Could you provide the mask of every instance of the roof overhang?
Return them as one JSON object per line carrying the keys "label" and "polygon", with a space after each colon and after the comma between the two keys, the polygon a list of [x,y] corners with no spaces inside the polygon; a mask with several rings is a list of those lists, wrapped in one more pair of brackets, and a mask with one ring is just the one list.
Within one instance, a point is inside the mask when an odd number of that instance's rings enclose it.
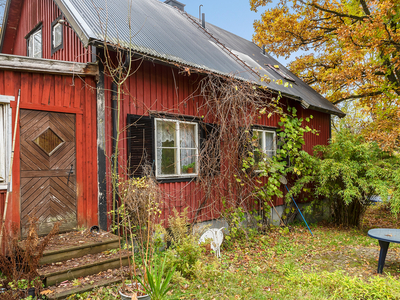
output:
{"label": "roof overhang", "polygon": [[[0,53],[12,53],[14,45],[20,19],[21,15],[21,11],[23,0],[7,0],[5,8],[2,27],[0,33]],[[4,47],[6,41],[9,43]]]}
{"label": "roof overhang", "polygon": [[89,45],[89,38],[94,35],[91,30],[84,20],[80,16],[80,15],[71,4],[68,0],[61,1],[59,0],[54,0],[54,1],[64,15],[65,18],[82,42],[86,49]]}

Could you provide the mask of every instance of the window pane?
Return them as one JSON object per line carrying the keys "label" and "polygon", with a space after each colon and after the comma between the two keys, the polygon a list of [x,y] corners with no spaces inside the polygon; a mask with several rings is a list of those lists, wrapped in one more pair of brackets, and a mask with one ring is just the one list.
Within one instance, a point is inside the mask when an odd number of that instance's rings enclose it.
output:
{"label": "window pane", "polygon": [[34,141],[37,145],[43,149],[48,155],[51,155],[57,147],[58,147],[64,142],[52,129],[48,128],[47,130],[37,137]]}
{"label": "window pane", "polygon": [[162,121],[158,120],[157,123],[157,147],[175,147],[176,145],[175,140],[176,142],[176,123],[174,122]]}
{"label": "window pane", "polygon": [[33,37],[31,36],[28,40],[28,55],[29,57],[33,57]]}
{"label": "window pane", "polygon": [[176,167],[177,163],[177,159],[176,152],[177,152],[176,145],[176,123],[168,121],[157,120],[157,163],[158,167],[157,174],[160,175],[170,175],[177,174],[177,170]]}
{"label": "window pane", "polygon": [[55,48],[62,44],[62,25],[58,23],[53,27],[53,47]]}
{"label": "window pane", "polygon": [[33,34],[33,57],[37,58],[41,58],[42,56],[42,33],[40,29],[39,31]]}
{"label": "window pane", "polygon": [[181,149],[180,162],[181,160],[181,173],[184,174],[193,173],[197,173],[196,158],[196,150],[192,149],[193,150],[189,150]]}
{"label": "window pane", "polygon": [[271,158],[275,155],[275,151],[266,151],[266,153],[267,157]]}
{"label": "window pane", "polygon": [[197,138],[196,131],[196,127],[194,124],[180,123],[180,147],[183,148],[196,148],[196,142]]}
{"label": "window pane", "polygon": [[170,149],[160,148],[162,149],[157,149],[157,162],[158,166],[159,166],[157,171],[158,175],[170,175],[177,174],[176,165],[176,149]]}
{"label": "window pane", "polygon": [[156,119],[156,143],[157,153],[156,151],[157,168],[156,172],[158,176],[174,175],[197,174],[198,167],[196,166],[198,151],[197,147],[198,133],[196,124],[190,124],[185,122]]}
{"label": "window pane", "polygon": [[274,133],[270,132],[265,132],[265,142],[266,140],[265,146],[265,150],[269,158],[273,156],[275,152],[274,137]]}
{"label": "window pane", "polygon": [[254,158],[256,163],[260,162],[262,157],[262,153],[263,149],[262,150],[263,140],[263,132],[259,131],[254,131],[253,134],[253,140]]}

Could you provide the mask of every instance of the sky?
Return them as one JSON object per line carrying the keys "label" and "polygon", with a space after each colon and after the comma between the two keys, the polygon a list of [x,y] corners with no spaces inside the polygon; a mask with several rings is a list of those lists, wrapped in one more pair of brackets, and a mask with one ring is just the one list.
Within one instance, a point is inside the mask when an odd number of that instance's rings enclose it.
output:
{"label": "sky", "polygon": [[[177,0],[186,5],[184,10],[188,13],[198,18],[199,16],[199,7],[202,3],[201,12],[205,14],[205,19],[206,21],[246,39],[251,41],[254,33],[253,23],[255,19],[260,19],[261,14],[265,9],[266,7],[260,7],[257,13],[250,10],[249,0],[238,0],[234,1],[230,0]],[[280,62],[284,65],[286,65],[291,61],[295,59],[297,54],[293,54],[287,61],[282,57],[278,58],[274,56]]]}

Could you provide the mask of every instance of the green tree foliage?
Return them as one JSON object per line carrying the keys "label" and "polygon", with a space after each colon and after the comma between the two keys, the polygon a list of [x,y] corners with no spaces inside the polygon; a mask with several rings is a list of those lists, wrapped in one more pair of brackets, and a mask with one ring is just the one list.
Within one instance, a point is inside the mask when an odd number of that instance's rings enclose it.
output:
{"label": "green tree foliage", "polygon": [[254,26],[255,31],[254,40],[258,45],[265,45],[268,51],[278,56],[288,57],[294,52],[301,50],[307,52],[290,64],[289,68],[303,80],[334,104],[357,100],[357,103],[372,120],[366,118],[363,134],[379,142],[381,146],[391,150],[400,146],[400,132],[399,128],[400,112],[400,5],[399,1],[387,0],[372,1],[360,0],[337,1],[315,0],[250,0],[251,9],[255,11],[262,6],[270,6],[262,14],[260,20],[255,21]]}
{"label": "green tree foliage", "polygon": [[[400,193],[398,188],[400,184],[400,159],[396,156],[391,156],[382,150],[377,143],[366,141],[362,136],[354,134],[347,130],[343,130],[338,133],[334,142],[327,146],[317,146],[314,156],[303,155],[304,163],[312,171],[298,180],[290,192],[298,196],[307,187],[313,186],[308,189],[314,198],[314,204],[330,205],[333,220],[337,225],[358,226],[362,215],[370,202],[370,196],[379,195],[385,202],[390,196],[390,205],[393,213],[398,213],[400,209]],[[327,201],[320,203],[323,199]]]}

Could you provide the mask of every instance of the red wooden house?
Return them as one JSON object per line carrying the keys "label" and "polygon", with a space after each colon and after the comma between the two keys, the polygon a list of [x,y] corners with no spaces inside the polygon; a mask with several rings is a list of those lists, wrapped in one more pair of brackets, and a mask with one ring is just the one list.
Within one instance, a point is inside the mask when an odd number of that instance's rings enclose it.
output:
{"label": "red wooden house", "polygon": [[[138,0],[133,2],[122,0],[8,0],[1,35],[1,53],[31,57],[36,62],[49,64],[49,60],[75,62],[79,64],[97,63],[100,71],[96,79],[81,72],[62,77],[44,72],[13,74],[15,83],[7,89],[7,77],[0,87],[0,94],[16,96],[17,89],[21,88],[21,111],[12,184],[13,191],[9,219],[17,222],[25,220],[27,214],[33,213],[46,224],[62,218],[69,227],[99,224],[103,229],[110,225],[108,212],[111,208],[109,168],[109,159],[112,155],[117,118],[122,129],[132,124],[129,131],[122,131],[120,172],[128,167],[128,160],[137,167],[145,153],[165,194],[164,217],[169,214],[172,207],[188,207],[193,218],[204,198],[204,192],[196,192],[196,180],[201,169],[199,158],[202,118],[202,97],[199,84],[209,74],[230,78],[234,77],[243,82],[252,82],[269,88],[273,95],[282,94],[286,105],[297,107],[300,116],[314,116],[310,125],[321,133],[317,136],[307,135],[305,149],[311,152],[314,145],[327,143],[330,136],[330,115],[344,116],[342,112],[253,43],[208,23],[204,27],[191,16],[182,11],[183,7],[178,1]],[[134,72],[123,85],[123,98],[120,116],[115,113],[116,87],[108,75],[104,52],[105,42],[114,56],[116,47],[132,51],[130,62]],[[276,131],[279,117],[268,118],[263,116],[255,128],[266,155],[276,149]],[[202,213],[200,220],[212,219],[220,216],[209,206]],[[60,191],[61,184],[73,186],[67,191]],[[259,79],[266,75],[272,80],[266,83]],[[140,167],[136,169],[136,175],[140,175]],[[15,100],[10,107],[15,108]]]}

